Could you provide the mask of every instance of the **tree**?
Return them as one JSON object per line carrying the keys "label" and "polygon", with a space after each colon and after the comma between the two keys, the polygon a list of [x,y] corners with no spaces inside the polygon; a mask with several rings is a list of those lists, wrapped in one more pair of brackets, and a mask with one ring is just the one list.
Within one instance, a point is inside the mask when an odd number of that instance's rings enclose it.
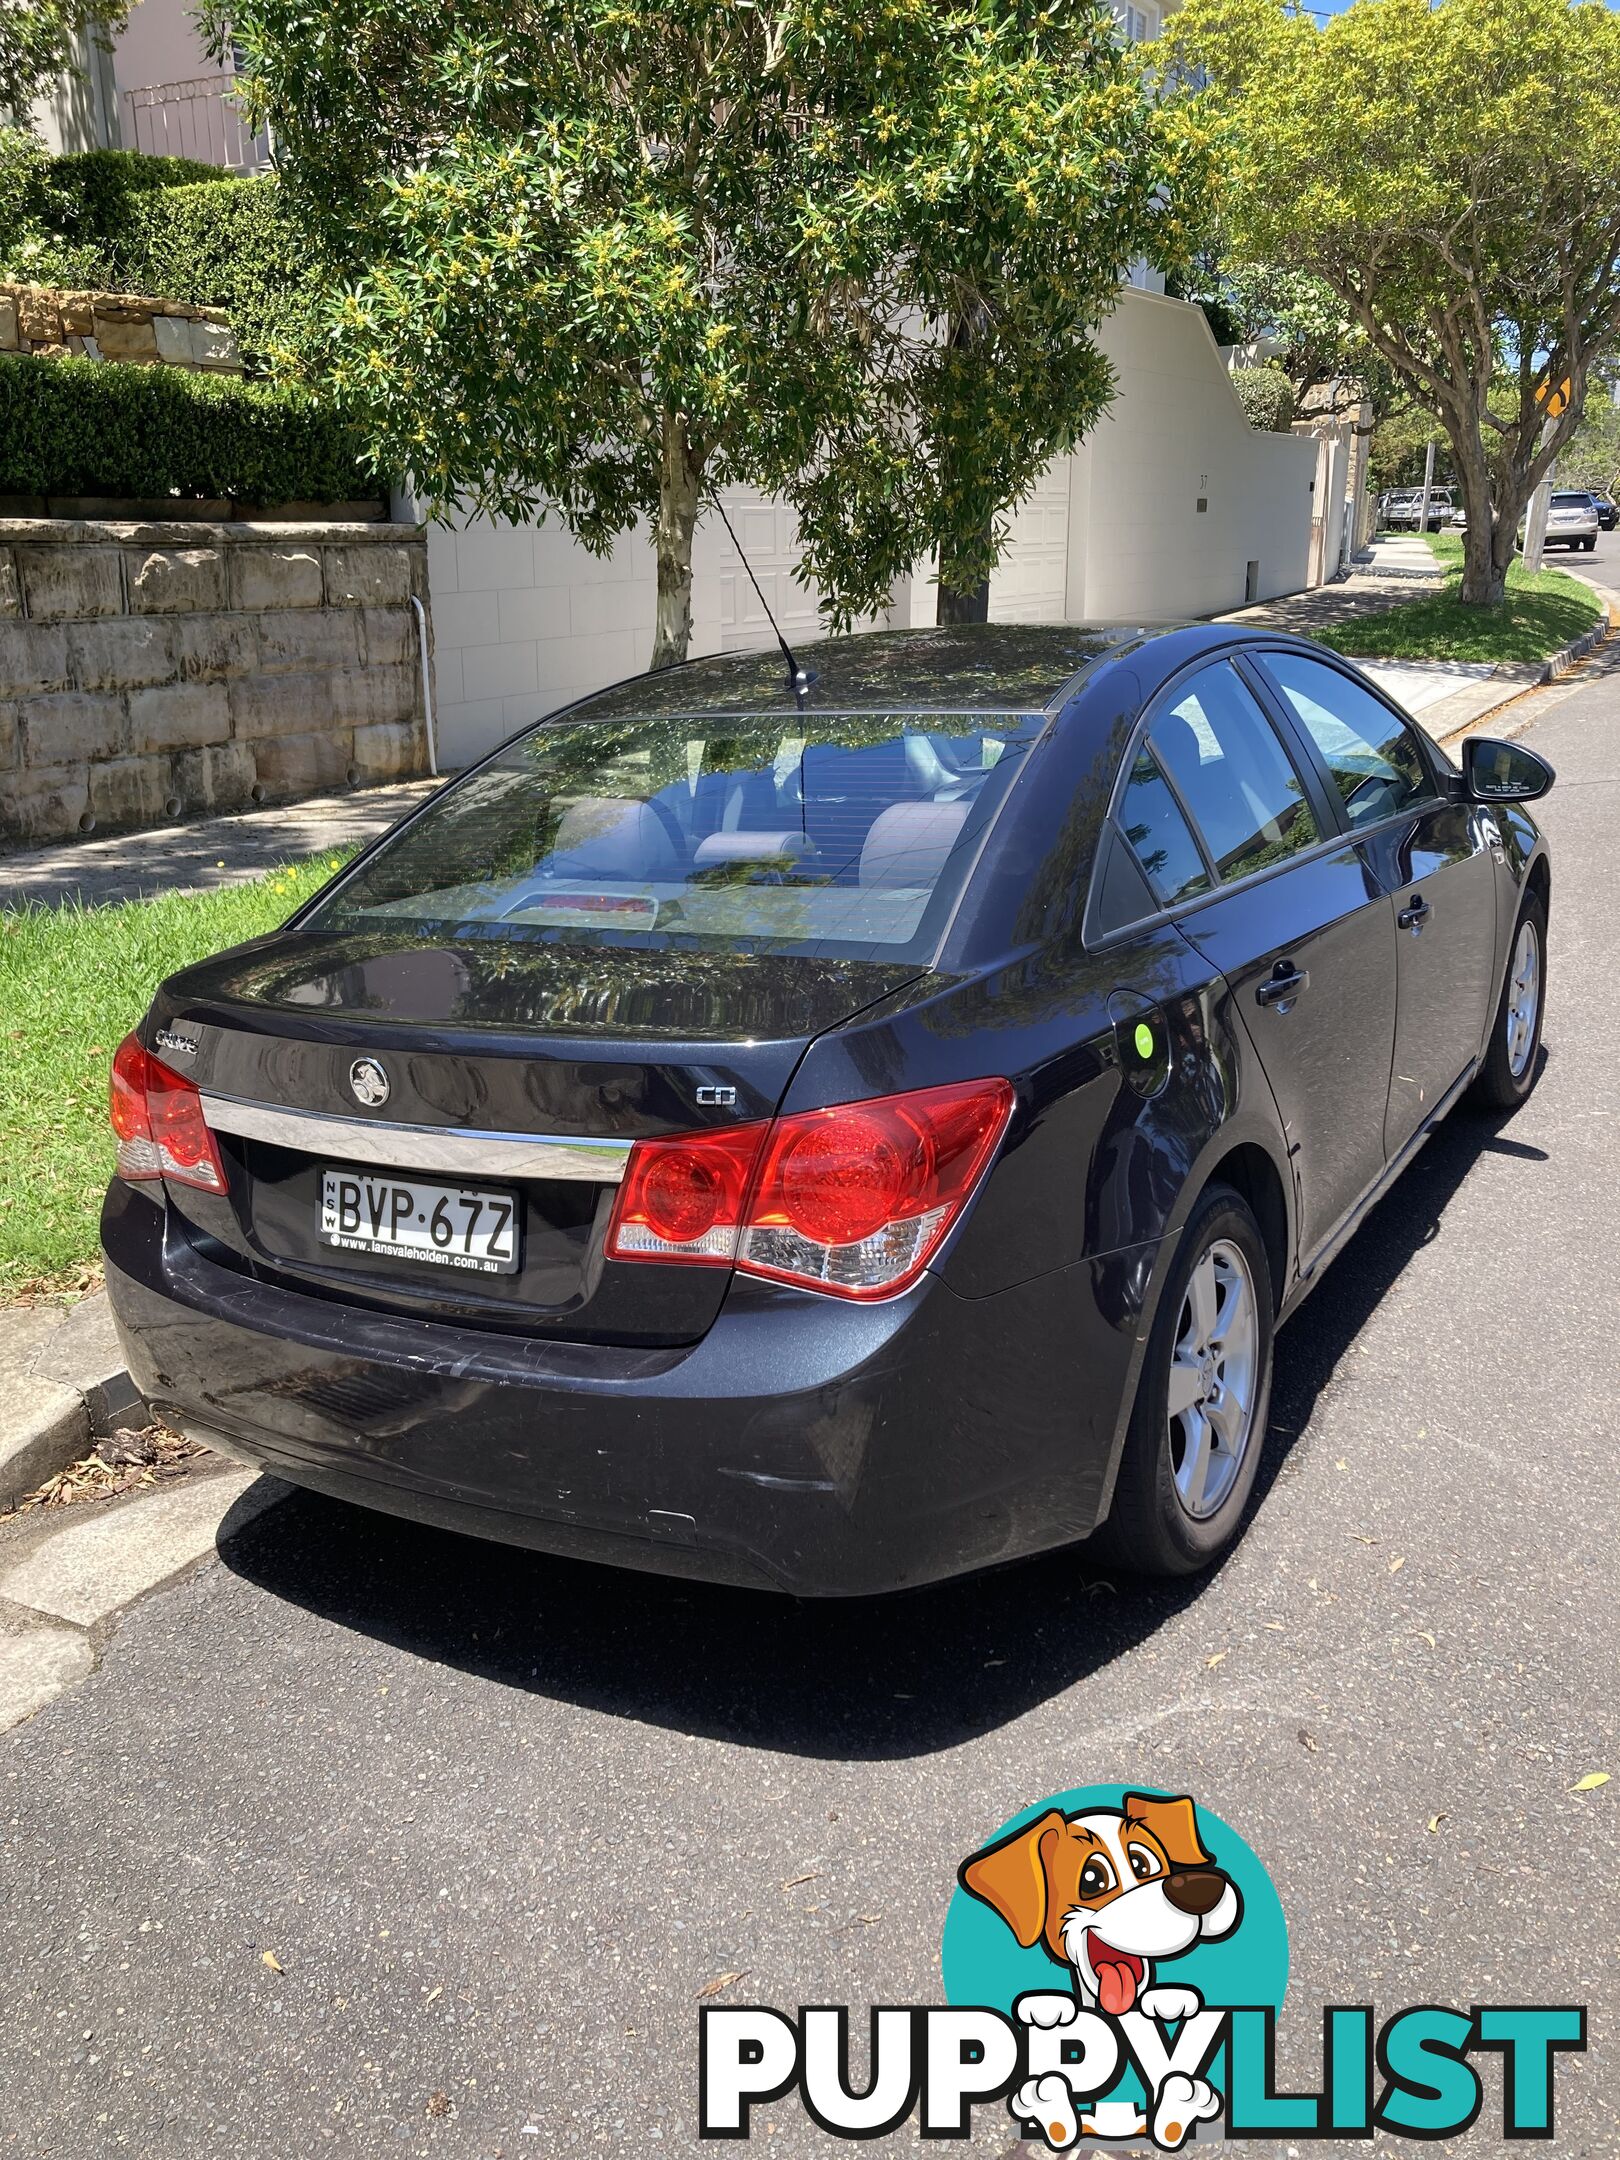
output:
{"label": "tree", "polygon": [[[1223,224],[1239,259],[1310,273],[1332,292],[1375,353],[1444,430],[1469,518],[1461,598],[1476,605],[1500,602],[1527,498],[1575,431],[1590,371],[1620,343],[1620,147],[1613,121],[1620,104],[1620,19],[1593,0],[1360,0],[1320,25],[1282,0],[1187,0],[1167,32],[1180,64],[1205,69],[1209,86],[1189,95],[1222,133],[1229,161]],[[1545,435],[1541,385],[1569,383],[1569,406]],[[1490,396],[1503,369],[1512,379],[1505,411]]]}
{"label": "tree", "polygon": [[[326,371],[359,416],[381,466],[404,471],[434,513],[458,505],[522,520],[556,514],[584,545],[603,553],[641,516],[652,524],[657,568],[655,667],[683,658],[689,641],[693,534],[705,497],[734,482],[781,490],[799,508],[807,571],[824,588],[835,624],[882,603],[896,575],[936,548],[946,586],[968,592],[989,570],[1003,512],[1107,403],[1113,380],[1091,333],[1133,255],[1175,259],[1198,201],[1207,157],[1197,130],[1154,98],[1097,0],[564,0],[336,0],[233,0],[228,15],[254,122],[272,125],[288,195],[339,268]],[[225,36],[224,0],[213,0],[212,35]]]}
{"label": "tree", "polygon": [[0,118],[8,113],[23,121],[34,99],[66,73],[76,72],[75,53],[82,35],[88,32],[99,45],[108,46],[126,18],[131,0],[0,0]]}

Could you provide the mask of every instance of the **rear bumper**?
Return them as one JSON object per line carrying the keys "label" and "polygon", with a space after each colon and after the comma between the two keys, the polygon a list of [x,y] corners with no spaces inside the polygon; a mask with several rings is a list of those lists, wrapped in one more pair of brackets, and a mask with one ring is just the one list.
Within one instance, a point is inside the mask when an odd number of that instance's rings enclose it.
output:
{"label": "rear bumper", "polygon": [[511,1336],[377,1314],[254,1281],[205,1257],[153,1197],[115,1181],[102,1216],[108,1291],[134,1379],[161,1415],[295,1482],[330,1495],[465,1532],[586,1559],[813,1595],[857,1595],[907,1587],[1084,1537],[1102,1516],[1136,1365],[1138,1318],[1156,1247],[1146,1246],[1058,1271],[990,1297],[964,1300],[931,1275],[903,1298],[867,1308],[738,1280],[715,1326],[691,1347],[646,1350]]}

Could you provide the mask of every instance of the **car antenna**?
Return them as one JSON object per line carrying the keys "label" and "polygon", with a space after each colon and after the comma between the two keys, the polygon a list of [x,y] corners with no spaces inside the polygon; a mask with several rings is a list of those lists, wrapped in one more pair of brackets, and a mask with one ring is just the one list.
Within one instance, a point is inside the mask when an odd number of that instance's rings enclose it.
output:
{"label": "car antenna", "polygon": [[722,521],[770,624],[787,665],[789,686],[800,709],[804,709],[805,697],[815,676],[800,665],[775,618],[730,521],[718,492],[711,486],[710,498]]}

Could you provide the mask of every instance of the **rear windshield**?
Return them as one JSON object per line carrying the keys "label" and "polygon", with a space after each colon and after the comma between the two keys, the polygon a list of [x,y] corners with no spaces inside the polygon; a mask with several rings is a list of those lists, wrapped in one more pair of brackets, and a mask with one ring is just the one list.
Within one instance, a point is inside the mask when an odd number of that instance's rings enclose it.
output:
{"label": "rear windshield", "polygon": [[768,951],[892,960],[926,959],[939,940],[992,814],[1045,721],[1036,714],[665,716],[606,721],[562,720],[531,730],[447,792],[321,901],[299,927],[327,931],[413,924],[434,935],[533,939],[561,945]]}
{"label": "rear windshield", "polygon": [[1586,509],[1592,506],[1593,497],[1588,492],[1557,492],[1551,496],[1551,507],[1575,509]]}

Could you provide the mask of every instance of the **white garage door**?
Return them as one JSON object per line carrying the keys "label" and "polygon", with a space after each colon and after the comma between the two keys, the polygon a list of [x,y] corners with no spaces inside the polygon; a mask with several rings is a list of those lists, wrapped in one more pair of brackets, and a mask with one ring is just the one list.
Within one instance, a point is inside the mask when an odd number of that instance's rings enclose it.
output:
{"label": "white garage door", "polygon": [[1060,622],[1065,620],[1069,508],[1070,460],[1066,455],[1049,467],[1025,502],[1012,514],[1010,539],[992,578],[989,613],[992,620],[1023,622]]}
{"label": "white garage door", "polygon": [[[725,509],[763,595],[788,641],[814,638],[824,634],[815,588],[799,580],[800,551],[795,514],[790,505],[739,489],[725,494]],[[722,525],[719,531],[721,641],[725,649],[746,649],[774,643],[771,626],[732,540]],[[879,618],[863,618],[855,627],[870,627]]]}

